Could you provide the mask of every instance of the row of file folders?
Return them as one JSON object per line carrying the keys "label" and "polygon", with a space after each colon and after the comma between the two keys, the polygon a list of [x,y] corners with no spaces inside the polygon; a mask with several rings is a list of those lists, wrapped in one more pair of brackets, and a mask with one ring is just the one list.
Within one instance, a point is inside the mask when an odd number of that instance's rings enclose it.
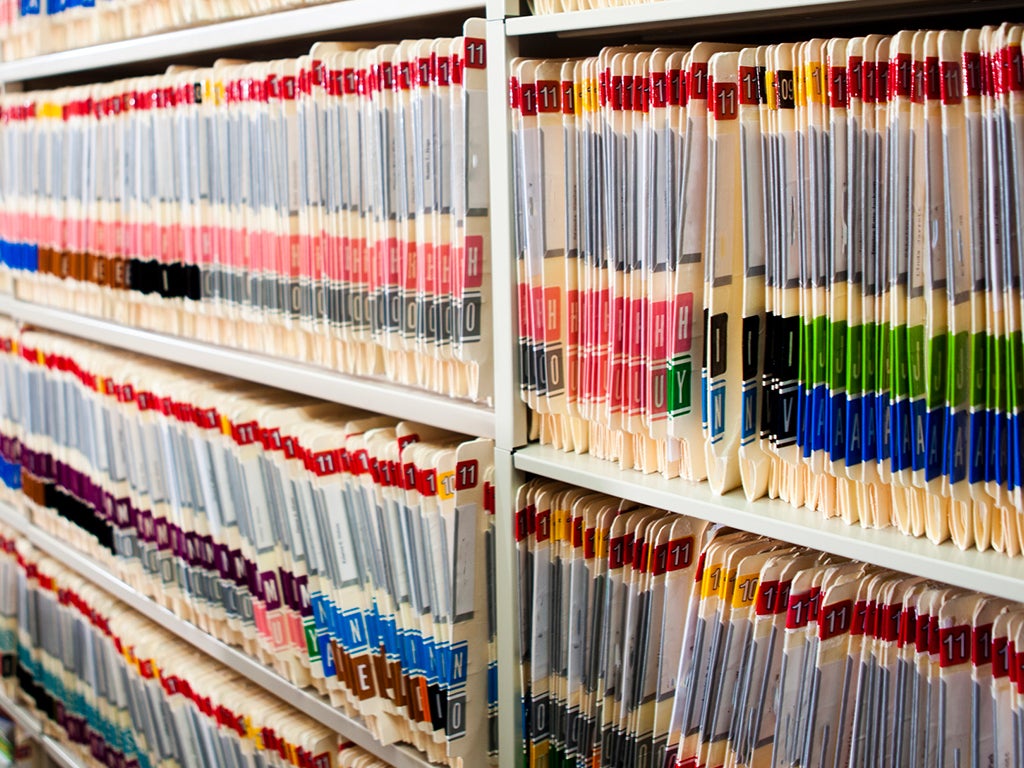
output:
{"label": "row of file folders", "polygon": [[1018,553],[1024,536],[1020,514],[1024,476],[1024,349],[1021,332],[1024,249],[1024,72],[1020,25],[960,31],[914,31],[751,47],[702,42],[687,48],[636,46],[603,49],[595,58],[514,60],[510,82],[522,396],[534,412],[533,436],[566,450],[586,451],[626,467],[707,482],[716,493],[742,488],[750,500],[769,495],[869,526],[895,525],[914,535]]}
{"label": "row of file folders", "polygon": [[1020,725],[1024,704],[1024,612],[1021,604],[993,598],[550,481],[533,480],[521,488],[516,516],[524,738],[529,765],[627,768],[907,766],[1019,766],[1024,757]]}
{"label": "row of file folders", "polygon": [[150,329],[300,360],[359,375],[385,375],[390,380],[464,398],[487,400],[491,394],[488,145],[484,21],[470,18],[460,37],[381,43],[316,43],[305,57],[267,62],[218,61],[210,68],[171,67],[165,75],[47,91],[7,94],[0,101],[0,261],[16,269],[18,297]]}
{"label": "row of file folders", "polygon": [[359,718],[382,744],[411,743],[434,762],[458,768],[486,765],[495,745],[496,683],[493,613],[493,447],[491,442],[358,411],[41,332],[18,331],[7,321],[0,330],[0,478],[7,501],[27,511],[36,526],[90,555],[120,579],[208,633],[243,650],[299,687],[311,686],[347,715]]}
{"label": "row of file folders", "polygon": [[225,768],[385,768],[385,764],[194,649],[71,572],[63,565],[36,550],[5,528],[0,533],[0,652],[4,661],[4,686],[8,695],[22,700],[48,721],[47,732],[55,732],[90,764],[143,768],[172,764],[190,768],[221,765]]}

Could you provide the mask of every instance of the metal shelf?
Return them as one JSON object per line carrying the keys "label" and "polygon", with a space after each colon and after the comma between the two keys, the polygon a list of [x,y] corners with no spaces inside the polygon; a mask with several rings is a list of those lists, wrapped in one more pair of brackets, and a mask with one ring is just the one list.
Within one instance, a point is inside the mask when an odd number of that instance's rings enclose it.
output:
{"label": "metal shelf", "polygon": [[8,62],[0,63],[0,82],[6,83],[186,56],[191,54],[238,49],[251,45],[278,42],[315,35],[458,13],[483,12],[484,0],[433,0],[429,3],[410,2],[406,0],[344,0],[315,6],[226,21]]}
{"label": "metal shelf", "polygon": [[614,464],[586,455],[567,454],[547,446],[531,445],[514,453],[515,466],[519,470],[645,504],[797,544],[943,582],[970,590],[1019,601],[1024,599],[1024,558],[1012,558],[994,551],[961,551],[949,542],[937,545],[928,540],[904,535],[894,528],[876,530],[846,525],[839,520],[828,519],[805,509],[795,509],[783,501],[764,499],[749,503],[741,492],[732,492],[723,496],[715,496],[707,485],[617,469]]}
{"label": "metal shelf", "polygon": [[301,689],[241,651],[220,641],[128,586],[91,559],[37,527],[7,504],[0,502],[0,522],[17,531],[33,545],[158,625],[176,635],[190,645],[263,688],[275,696],[396,768],[428,768],[432,765],[423,755],[409,747],[394,745],[382,746],[363,724],[346,716],[317,694]]}
{"label": "metal shelf", "polygon": [[493,438],[495,433],[494,410],[485,406],[393,384],[385,380],[344,375],[290,360],[246,352],[143,330],[121,326],[116,323],[0,296],[0,313],[31,325],[177,363],[391,416],[436,426],[473,436]]}
{"label": "metal shelf", "polygon": [[663,0],[647,3],[536,16],[510,17],[506,19],[506,34],[513,37],[556,33],[565,36],[605,35],[609,32],[649,32],[679,29],[689,36],[697,31],[715,29],[718,33],[739,34],[757,32],[769,24],[773,27],[786,26],[792,28],[861,21],[948,14],[1020,6],[1007,0],[962,2],[950,0],[766,0],[720,0],[712,4],[695,0]]}
{"label": "metal shelf", "polygon": [[44,733],[42,724],[36,717],[0,690],[0,709],[7,713],[10,717],[29,737],[40,745],[54,763],[62,768],[84,768],[86,763],[80,759],[70,750],[56,739]]}

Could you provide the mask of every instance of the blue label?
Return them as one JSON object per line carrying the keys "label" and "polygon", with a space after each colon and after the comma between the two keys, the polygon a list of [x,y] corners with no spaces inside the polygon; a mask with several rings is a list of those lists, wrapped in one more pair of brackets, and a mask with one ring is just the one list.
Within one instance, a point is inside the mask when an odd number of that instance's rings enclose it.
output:
{"label": "blue label", "polygon": [[457,687],[465,684],[468,676],[468,644],[464,643],[460,643],[449,648],[447,654],[450,660],[448,668],[448,685],[451,687]]}
{"label": "blue label", "polygon": [[986,412],[972,412],[969,417],[969,429],[970,461],[968,476],[968,481],[972,484],[986,481],[987,475],[988,450],[986,444]]}
{"label": "blue label", "polygon": [[801,455],[805,458],[809,457],[811,450],[811,439],[807,431],[808,420],[807,416],[810,406],[808,393],[803,383],[798,383],[796,390],[796,401],[797,405],[796,412],[796,443],[800,451]]}
{"label": "blue label", "polygon": [[362,613],[359,609],[351,609],[341,613],[341,625],[339,629],[339,637],[344,648],[351,653],[366,649],[368,645],[367,631]]}
{"label": "blue label", "polygon": [[933,409],[926,414],[925,439],[925,450],[924,465],[926,482],[941,477],[944,471],[944,449],[945,445],[944,436],[946,416],[945,409],[940,407]]}
{"label": "blue label", "polygon": [[831,461],[837,462],[845,459],[847,454],[847,432],[846,427],[847,399],[845,393],[841,392],[832,396],[828,402],[828,422],[826,430],[830,438],[829,443],[829,455]]}
{"label": "blue label", "polygon": [[818,452],[828,450],[829,446],[826,434],[829,401],[827,388],[823,384],[815,387],[812,393],[812,408],[813,450]]}
{"label": "blue label", "polygon": [[427,637],[423,638],[421,647],[422,653],[421,659],[424,666],[424,674],[429,684],[436,684],[438,681],[438,676],[435,641],[434,638]]}
{"label": "blue label", "polygon": [[331,649],[329,637],[325,634],[318,634],[317,640],[323,672],[325,677],[330,678],[336,676],[336,667]]}
{"label": "blue label", "polygon": [[846,465],[851,466],[857,466],[863,459],[863,437],[863,398],[859,396],[848,396],[846,400],[846,421],[847,425],[846,436]]}
{"label": "blue label", "polygon": [[707,429],[708,427],[708,382],[706,370],[702,370],[701,377],[701,416],[702,428]]}
{"label": "blue label", "polygon": [[1005,478],[1005,462],[1007,447],[1004,419],[1000,413],[989,411],[989,420],[990,438],[988,443],[990,454],[987,476],[988,481],[1003,485]]}
{"label": "blue label", "polygon": [[865,462],[879,462],[878,438],[877,397],[872,394],[866,394],[861,398],[862,410],[862,424],[863,428],[862,437],[862,457]]}
{"label": "blue label", "polygon": [[944,458],[944,472],[953,484],[964,481],[967,477],[968,469],[969,443],[968,414],[962,410],[957,411],[946,411],[946,448]]}
{"label": "blue label", "polygon": [[875,415],[877,420],[876,441],[876,449],[877,461],[881,464],[891,459],[892,441],[892,413],[887,392],[876,395]]}
{"label": "blue label", "polygon": [[742,396],[742,414],[741,437],[741,444],[746,445],[752,442],[759,432],[757,413],[757,397],[758,391],[754,388],[748,388],[743,391]]}
{"label": "blue label", "polygon": [[717,442],[723,438],[725,431],[725,410],[726,388],[724,383],[716,386],[711,393],[711,426],[710,430],[712,443]]}

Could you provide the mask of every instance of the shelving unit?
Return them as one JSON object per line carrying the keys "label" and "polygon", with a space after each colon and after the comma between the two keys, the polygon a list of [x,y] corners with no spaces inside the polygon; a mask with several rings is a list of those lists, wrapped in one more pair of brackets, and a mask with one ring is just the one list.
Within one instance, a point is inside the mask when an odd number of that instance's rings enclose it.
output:
{"label": "shelving unit", "polygon": [[[611,463],[527,443],[527,416],[518,387],[515,255],[512,251],[511,151],[506,93],[510,60],[525,46],[547,45],[553,38],[584,37],[594,46],[622,39],[714,36],[719,39],[762,31],[933,17],[1020,7],[1010,0],[978,0],[968,3],[938,0],[726,0],[710,5],[689,0],[674,0],[537,17],[521,15],[521,0],[488,0],[486,7],[488,53],[492,276],[492,317],[495,375],[494,408],[461,402],[372,379],[346,376],[300,364],[117,325],[0,296],[0,312],[35,326],[316,397],[494,439],[497,523],[496,581],[500,598],[497,610],[500,768],[518,768],[521,737],[515,548],[511,522],[516,491],[527,473],[589,488],[620,497],[1010,599],[1024,600],[1024,559],[1012,559],[995,552],[967,552],[902,535],[896,529],[866,530],[766,499],[750,503],[739,492],[716,498],[707,487],[619,469]],[[246,46],[277,42],[455,14],[480,13],[484,3],[455,0],[414,3],[407,0],[345,0],[324,5],[227,22],[0,65],[0,84],[151,63],[153,72],[172,57],[245,50]],[[0,506],[0,520],[16,528],[32,543],[170,631],[370,751],[399,767],[428,765],[410,749],[380,746],[360,723],[345,718],[318,697],[297,688],[242,653],[214,639],[114,578],[100,566],[38,529],[9,507]]]}
{"label": "shelving unit", "polygon": [[6,504],[0,502],[0,522],[19,532],[33,545],[158,625],[176,635],[190,645],[241,675],[327,727],[345,735],[349,740],[398,768],[425,768],[430,765],[417,751],[406,747],[380,744],[363,724],[346,716],[316,694],[296,687],[282,677],[242,652],[214,638],[121,581],[93,560],[35,526],[23,515]]}
{"label": "shelving unit", "polygon": [[869,529],[830,519],[804,509],[796,509],[782,501],[764,499],[749,503],[740,490],[716,497],[705,483],[693,484],[677,479],[667,480],[657,475],[645,475],[637,471],[609,472],[609,463],[587,455],[566,454],[548,446],[532,445],[516,452],[514,459],[516,469],[637,502],[763,535],[961,587],[1010,599],[1020,599],[1024,590],[1024,562],[994,551],[961,551],[949,542],[937,545],[928,540],[905,536],[895,528]]}
{"label": "shelving unit", "polygon": [[383,411],[397,418],[411,420],[482,437],[494,437],[494,410],[485,406],[392,384],[386,380],[343,375],[309,365],[123,326],[112,322],[21,301],[0,295],[0,313],[36,327],[61,333],[216,373],[222,373],[316,398],[374,411]]}
{"label": "shelving unit", "polygon": [[537,16],[511,16],[505,24],[506,34],[511,37],[551,34],[563,36],[614,35],[663,31],[684,26],[688,37],[695,32],[713,29],[720,37],[785,26],[791,28],[840,22],[844,24],[900,18],[911,14],[922,17],[965,12],[965,5],[982,10],[1016,7],[1012,2],[974,2],[967,4],[944,0],[929,3],[925,0],[810,0],[803,2],[797,0],[722,0],[710,6],[693,0],[663,0],[648,3]]}
{"label": "shelving unit", "polygon": [[19,60],[0,64],[0,83],[10,83],[72,73],[166,60],[200,53],[207,54],[219,51],[241,51],[247,46],[291,40],[449,14],[470,15],[481,11],[483,4],[480,0],[432,0],[428,4],[411,3],[406,0],[343,0],[324,4],[221,22]]}
{"label": "shelving unit", "polygon": [[30,738],[42,748],[54,764],[62,768],[85,768],[85,763],[55,739],[44,733],[43,727],[39,720],[31,713],[0,690],[0,709],[7,713]]}

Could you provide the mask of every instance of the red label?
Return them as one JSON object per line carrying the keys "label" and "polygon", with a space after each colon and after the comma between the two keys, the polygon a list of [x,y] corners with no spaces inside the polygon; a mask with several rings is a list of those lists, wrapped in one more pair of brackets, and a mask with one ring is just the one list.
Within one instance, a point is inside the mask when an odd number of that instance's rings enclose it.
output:
{"label": "red label", "polygon": [[475,460],[468,460],[457,463],[455,471],[455,486],[457,491],[463,490],[476,487],[479,481],[479,462]]}
{"label": "red label", "polygon": [[724,83],[716,82],[713,85],[714,102],[713,106],[714,116],[716,120],[733,120],[737,118],[738,112],[738,98],[737,87],[735,83],[728,82]]}
{"label": "red label", "polygon": [[667,569],[668,553],[669,547],[669,543],[664,543],[655,547],[654,553],[650,564],[653,575],[660,575],[665,573]]}
{"label": "red label", "polygon": [[854,609],[854,600],[848,600],[825,606],[819,613],[818,620],[819,636],[820,640],[827,640],[848,633],[853,623]]}
{"label": "red label", "polygon": [[668,79],[665,72],[652,72],[650,78],[650,98],[651,106],[655,108],[662,108],[666,106],[669,94]]}
{"label": "red label", "polygon": [[260,432],[257,422],[252,421],[244,424],[233,424],[231,427],[231,433],[233,438],[238,445],[243,446],[254,443],[259,438]]}
{"label": "red label", "polygon": [[813,596],[812,590],[796,595],[791,595],[789,599],[786,616],[786,629],[798,629],[806,626],[811,617]]}
{"label": "red label", "polygon": [[884,605],[878,616],[878,629],[876,636],[887,642],[896,642],[899,636],[900,622],[902,611],[902,604]]}
{"label": "red label", "polygon": [[889,75],[890,85],[894,90],[894,96],[901,97],[911,97],[912,75],[912,65],[910,55],[905,53],[898,53],[896,57],[890,61],[890,71]]}
{"label": "red label", "polygon": [[666,569],[670,572],[688,568],[693,563],[694,547],[694,541],[693,537],[685,537],[668,542],[666,557]]}
{"label": "red label", "polygon": [[1010,667],[1009,643],[1007,637],[997,637],[992,640],[991,648],[992,670],[993,678],[1001,678],[1009,675]]}
{"label": "red label", "polygon": [[575,110],[575,90],[573,81],[561,81],[561,109],[564,114],[574,114]]}
{"label": "red label", "polygon": [[609,540],[609,559],[608,563],[610,569],[622,568],[626,560],[626,553],[627,549],[625,538],[621,536]]}
{"label": "red label", "polygon": [[535,85],[531,84],[523,84],[519,90],[520,97],[519,102],[521,113],[525,116],[535,116],[537,113],[537,93]]}
{"label": "red label", "polygon": [[992,624],[991,623],[978,627],[972,627],[972,664],[976,667],[986,666],[992,662],[993,645],[992,636]]}
{"label": "red label", "polygon": [[963,83],[966,95],[969,97],[981,95],[983,86],[983,76],[981,59],[979,53],[969,52],[963,53]]}
{"label": "red label", "polygon": [[691,66],[687,79],[687,89],[690,98],[707,100],[708,94],[708,68],[707,63],[694,63]]}
{"label": "red label", "polygon": [[319,477],[327,476],[339,473],[341,469],[340,451],[336,450],[308,454],[306,458],[306,467]]}
{"label": "red label", "polygon": [[897,641],[897,645],[901,648],[914,641],[916,621],[916,608],[912,607],[908,607],[901,613],[899,635]]}
{"label": "red label", "polygon": [[853,621],[850,632],[854,635],[861,635],[865,634],[867,615],[867,605],[866,601],[857,601],[854,605],[854,610]]}
{"label": "red label", "polygon": [[547,541],[550,537],[551,532],[550,517],[550,509],[546,509],[537,513],[535,517],[535,526],[536,538],[538,542],[542,542]]}
{"label": "red label", "polygon": [[758,585],[755,606],[756,614],[763,616],[775,614],[779,595],[779,583],[776,579],[771,581],[761,581]]}
{"label": "red label", "polygon": [[484,69],[486,66],[486,44],[484,39],[466,37],[464,44],[464,53],[465,67],[473,69]]}
{"label": "red label", "polygon": [[559,81],[543,80],[536,83],[537,106],[537,110],[542,113],[554,113],[560,111],[561,107],[561,94],[560,85]]}
{"label": "red label", "polygon": [[833,66],[829,68],[829,92],[830,106],[833,108],[846,108],[849,104],[849,94],[847,84],[847,71],[845,67],[839,66]]}
{"label": "red label", "polygon": [[950,61],[942,61],[940,68],[940,88],[942,103],[949,105],[957,105],[961,103],[963,94],[963,85],[961,77],[961,67],[958,62]]}

